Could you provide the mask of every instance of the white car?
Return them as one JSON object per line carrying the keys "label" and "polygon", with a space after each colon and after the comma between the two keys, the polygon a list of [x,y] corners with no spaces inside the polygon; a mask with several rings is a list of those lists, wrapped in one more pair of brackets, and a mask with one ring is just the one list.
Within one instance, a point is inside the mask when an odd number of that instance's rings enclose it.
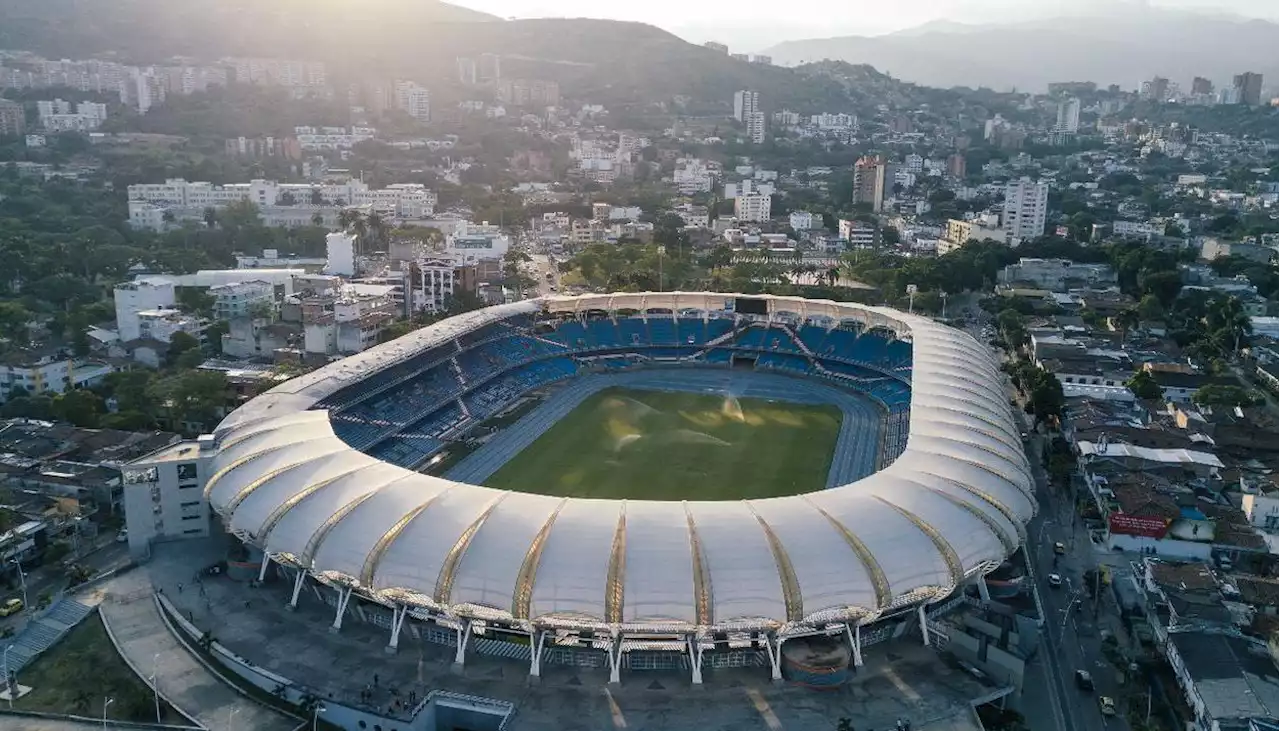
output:
{"label": "white car", "polygon": [[1049,587],[1058,588],[1063,584],[1063,580],[1060,574],[1056,573],[1051,573],[1047,576]]}
{"label": "white car", "polygon": [[117,542],[124,543],[128,541],[128,533],[127,529],[121,529],[117,534],[115,539]]}

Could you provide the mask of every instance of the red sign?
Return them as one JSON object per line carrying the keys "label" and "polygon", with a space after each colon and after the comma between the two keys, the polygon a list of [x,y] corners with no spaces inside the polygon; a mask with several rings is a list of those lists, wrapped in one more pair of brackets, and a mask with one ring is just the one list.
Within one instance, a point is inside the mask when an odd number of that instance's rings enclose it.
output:
{"label": "red sign", "polygon": [[1168,522],[1163,519],[1129,515],[1121,513],[1114,513],[1109,516],[1109,531],[1114,534],[1118,534],[1162,539],[1168,530]]}

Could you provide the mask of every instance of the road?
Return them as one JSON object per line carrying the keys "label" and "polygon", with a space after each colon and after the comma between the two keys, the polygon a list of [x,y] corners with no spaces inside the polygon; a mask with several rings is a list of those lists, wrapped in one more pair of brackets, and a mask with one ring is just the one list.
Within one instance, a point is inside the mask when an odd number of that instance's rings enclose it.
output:
{"label": "road", "polygon": [[[1041,450],[1047,447],[1048,437],[1032,432],[1025,446],[1035,479],[1040,513],[1028,524],[1029,552],[1035,574],[1034,590],[1039,594],[1044,616],[1042,649],[1028,667],[1024,687],[1024,708],[1052,710],[1052,714],[1028,712],[1027,717],[1033,731],[1127,731],[1119,676],[1102,651],[1102,632],[1098,620],[1114,610],[1114,603],[1104,600],[1096,607],[1082,583],[1085,572],[1098,566],[1096,553],[1071,504],[1053,494],[1040,460]],[[1100,712],[1099,696],[1110,696],[1120,707],[1118,716],[1106,717]],[[1089,671],[1097,690],[1092,693],[1077,687],[1075,671]],[[1014,407],[1015,418],[1024,432],[1030,432],[1030,425],[1020,408]],[[1062,585],[1054,588],[1049,582],[1051,572],[1062,576]],[[1064,555],[1056,557],[1054,547],[1060,541],[1065,547]],[[1098,594],[1105,599],[1108,592],[1104,588]]]}
{"label": "road", "polygon": [[[113,534],[100,538],[97,545],[76,562],[86,567],[95,575],[127,564],[129,560],[127,543],[116,542]],[[59,562],[49,566],[43,566],[30,569],[26,575],[26,593],[29,601],[34,605],[42,594],[53,595],[67,586],[66,574]],[[27,610],[9,617],[0,618],[0,632],[10,627],[16,632],[27,615]],[[4,594],[2,601],[6,601],[11,598],[22,598],[22,588],[15,583],[15,589]]]}

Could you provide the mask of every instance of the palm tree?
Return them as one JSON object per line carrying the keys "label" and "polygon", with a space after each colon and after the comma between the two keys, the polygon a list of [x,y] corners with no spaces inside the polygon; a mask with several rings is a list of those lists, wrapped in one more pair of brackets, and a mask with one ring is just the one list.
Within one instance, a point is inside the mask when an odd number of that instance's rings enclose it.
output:
{"label": "palm tree", "polygon": [[1130,331],[1140,324],[1141,319],[1137,309],[1130,307],[1113,316],[1112,321],[1113,325],[1119,329],[1121,334],[1121,344],[1127,341],[1127,337]]}
{"label": "palm tree", "polygon": [[360,212],[354,209],[342,209],[338,215],[338,224],[341,229],[346,230],[351,228],[357,220],[361,218]]}
{"label": "palm tree", "polygon": [[207,227],[211,228],[215,227],[218,218],[216,209],[212,207],[206,207],[203,212],[203,219]]}
{"label": "palm tree", "polygon": [[312,225],[318,227],[323,225],[324,221],[323,214],[317,212],[312,215],[311,220]]}

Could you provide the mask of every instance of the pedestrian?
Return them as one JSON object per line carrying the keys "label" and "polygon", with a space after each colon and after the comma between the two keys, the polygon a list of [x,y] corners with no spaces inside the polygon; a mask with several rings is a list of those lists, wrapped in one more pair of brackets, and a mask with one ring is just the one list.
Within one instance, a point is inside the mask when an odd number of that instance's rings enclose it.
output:
{"label": "pedestrian", "polygon": [[379,683],[379,676],[376,672],[373,675],[373,685],[375,688],[378,687]]}
{"label": "pedestrian", "polygon": [[178,592],[181,594],[183,590],[183,585],[180,581],[177,585]]}

